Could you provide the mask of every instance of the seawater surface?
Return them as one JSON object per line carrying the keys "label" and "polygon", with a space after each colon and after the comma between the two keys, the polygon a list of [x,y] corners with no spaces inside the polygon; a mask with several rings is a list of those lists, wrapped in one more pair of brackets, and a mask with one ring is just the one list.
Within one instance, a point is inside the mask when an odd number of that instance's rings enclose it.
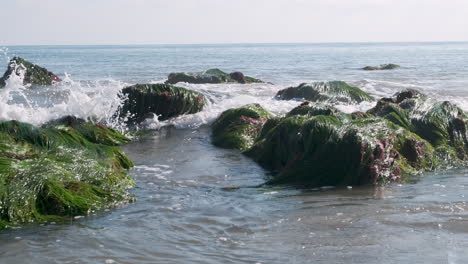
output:
{"label": "seawater surface", "polygon": [[[112,116],[120,104],[118,93],[126,84],[162,82],[172,71],[200,71],[215,67],[227,71],[239,71],[274,84],[179,85],[205,93],[210,103],[201,113],[180,117],[164,122],[150,121],[147,127],[158,129],[123,147],[136,165],[130,172],[138,184],[132,191],[137,198],[136,202],[122,207],[103,211],[81,218],[71,219],[69,225],[30,225],[0,232],[0,263],[468,263],[468,169],[454,169],[423,174],[416,183],[383,187],[370,187],[299,189],[286,186],[258,188],[270,175],[240,152],[216,148],[211,144],[209,124],[224,110],[250,103],[259,103],[275,114],[281,115],[298,105],[299,101],[278,101],[273,98],[277,90],[304,82],[323,80],[343,80],[377,96],[389,96],[404,88],[416,88],[441,100],[450,100],[468,111],[468,43],[358,43],[353,44],[263,44],[209,45],[111,46],[18,46],[1,48],[0,64],[6,65],[9,58],[19,56],[46,67],[60,76],[65,81],[55,86],[29,89],[20,85],[21,75],[11,79],[5,88],[0,90],[0,120],[16,119],[39,125],[51,119],[70,114],[85,118],[93,117],[124,130],[124,126],[113,120]],[[368,72],[359,69],[364,66],[395,62],[403,67],[397,70]],[[349,112],[369,109],[373,104],[364,104],[356,106],[340,106],[341,110]],[[233,186],[241,187],[233,190],[222,189]]]}

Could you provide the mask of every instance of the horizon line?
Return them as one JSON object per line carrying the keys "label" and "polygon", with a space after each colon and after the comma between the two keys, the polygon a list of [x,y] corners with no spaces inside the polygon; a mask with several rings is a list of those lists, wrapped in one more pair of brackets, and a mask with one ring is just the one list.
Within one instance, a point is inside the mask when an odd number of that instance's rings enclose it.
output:
{"label": "horizon line", "polygon": [[305,44],[412,44],[435,43],[468,43],[468,40],[455,41],[347,41],[325,42],[236,42],[202,43],[151,43],[133,44],[129,43],[123,44],[0,44],[0,47],[5,47],[40,46],[186,46],[219,45],[282,45]]}

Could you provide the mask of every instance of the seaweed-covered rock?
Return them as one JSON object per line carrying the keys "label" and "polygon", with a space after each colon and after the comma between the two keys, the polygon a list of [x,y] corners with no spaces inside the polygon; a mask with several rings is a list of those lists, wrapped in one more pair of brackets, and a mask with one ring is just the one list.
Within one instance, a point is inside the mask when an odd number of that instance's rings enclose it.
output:
{"label": "seaweed-covered rock", "polygon": [[296,98],[308,100],[314,102],[344,103],[351,104],[356,104],[365,101],[373,101],[374,99],[372,96],[356,87],[351,86],[345,82],[341,81],[331,81],[329,82],[324,82],[304,83],[296,87],[287,88],[278,92],[276,98],[283,100],[288,100]]}
{"label": "seaweed-covered rock", "polygon": [[367,66],[361,69],[369,71],[380,70],[390,70],[398,68],[400,68],[400,66],[396,64],[381,64],[383,65],[375,66]]}
{"label": "seaweed-covered rock", "polygon": [[175,84],[179,82],[183,82],[199,84],[212,83],[262,83],[262,81],[248,76],[244,76],[244,74],[240,72],[234,72],[229,74],[222,71],[218,69],[210,69],[205,71],[199,72],[184,72],[170,73],[166,82],[166,83],[171,84]]}
{"label": "seaweed-covered rock", "polygon": [[72,117],[66,117],[39,127],[16,121],[6,121],[0,122],[0,228],[7,226],[33,222],[63,221],[72,216],[88,214],[93,210],[111,207],[119,204],[128,202],[133,199],[128,190],[135,182],[127,175],[127,169],[134,165],[117,146],[129,140],[117,131],[100,124],[94,124]]}
{"label": "seaweed-covered rock", "polygon": [[158,116],[159,120],[166,120],[170,118],[185,114],[192,114],[201,111],[206,103],[204,96],[200,93],[183,88],[167,84],[139,84],[124,88],[122,93],[129,98],[124,102],[120,115],[127,116],[130,123],[138,123],[144,121],[150,114],[154,114]]}
{"label": "seaweed-covered rock", "polygon": [[6,71],[0,79],[0,87],[4,86],[7,79],[14,73],[18,75],[22,72],[24,72],[23,84],[44,85],[51,85],[54,83],[62,81],[58,76],[44,68],[34,64],[19,57],[14,57],[9,63]]}
{"label": "seaweed-covered rock", "polygon": [[270,183],[285,183],[305,186],[350,185],[377,184],[406,181],[406,176],[425,170],[430,170],[438,165],[437,160],[433,159],[432,155],[434,151],[431,145],[416,135],[393,124],[381,118],[362,118],[340,113],[336,115],[317,115],[313,116],[295,115],[290,115],[281,119],[272,127],[265,126],[262,135],[246,153],[264,167],[276,173]]}
{"label": "seaweed-covered rock", "polygon": [[263,125],[271,115],[258,104],[250,104],[242,107],[228,110],[222,113],[218,119],[212,124],[212,134],[213,144],[220,147],[237,149],[243,151],[252,146],[255,140],[259,135]]}
{"label": "seaweed-covered rock", "polygon": [[286,115],[287,117],[297,115],[315,116],[316,115],[333,115],[339,112],[336,108],[330,105],[326,104],[318,103],[314,103],[308,102],[306,101],[293,109],[288,113]]}
{"label": "seaweed-covered rock", "polygon": [[391,98],[379,101],[376,106],[367,112],[371,114],[382,117],[417,134],[431,143],[438,151],[438,155],[446,156],[446,160],[454,165],[459,164],[468,159],[468,136],[467,132],[468,122],[468,118],[465,112],[455,105],[447,101],[438,101],[423,94],[415,90],[405,90],[396,94]]}
{"label": "seaweed-covered rock", "polygon": [[[265,168],[273,172],[273,176],[269,183],[283,183],[307,186],[378,184],[396,182],[407,182],[413,179],[412,175],[439,168],[468,165],[468,126],[467,115],[459,108],[449,102],[439,102],[415,90],[406,90],[396,94],[391,98],[384,98],[378,101],[377,105],[366,113],[358,112],[348,114],[340,112],[332,106],[322,103],[305,102],[281,117],[270,118],[263,124],[260,132],[251,133],[249,140],[254,142],[240,148],[233,144],[225,147],[238,148]],[[242,133],[225,133],[222,142],[244,138]],[[237,127],[235,122],[233,128]]]}

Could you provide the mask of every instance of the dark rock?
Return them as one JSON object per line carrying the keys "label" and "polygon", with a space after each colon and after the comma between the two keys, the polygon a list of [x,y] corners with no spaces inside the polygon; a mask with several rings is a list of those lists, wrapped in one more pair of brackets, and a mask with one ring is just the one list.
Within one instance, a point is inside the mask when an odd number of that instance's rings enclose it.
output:
{"label": "dark rock", "polygon": [[238,82],[239,83],[243,84],[247,83],[246,79],[243,73],[241,72],[232,72],[234,73],[230,73],[230,75],[231,79],[232,79]]}
{"label": "dark rock", "polygon": [[61,80],[58,76],[44,68],[34,64],[19,57],[15,57],[9,61],[8,67],[2,78],[0,78],[0,87],[4,87],[6,81],[13,74],[19,75],[24,70],[24,77],[23,84],[44,85],[51,85],[57,82],[60,82]]}
{"label": "dark rock", "polygon": [[235,72],[228,74],[218,69],[211,69],[201,72],[184,72],[170,73],[166,82],[166,83],[171,84],[175,84],[179,82],[184,82],[197,84],[214,83],[262,83],[262,81],[251,77],[245,76],[240,72]]}
{"label": "dark rock", "polygon": [[342,81],[332,81],[330,82],[317,82],[308,84],[304,83],[296,87],[292,87],[282,90],[277,93],[276,98],[283,100],[298,99],[303,99],[315,102],[341,103],[356,104],[365,101],[374,101],[373,97],[358,88],[353,87]]}
{"label": "dark rock", "polygon": [[365,70],[370,71],[377,70],[390,70],[398,68],[400,68],[400,66],[395,64],[383,64],[379,66],[367,66],[362,69]]}
{"label": "dark rock", "polygon": [[206,102],[204,96],[200,93],[176,86],[165,84],[138,84],[133,86],[127,87],[122,90],[122,94],[128,98],[124,103],[121,112],[121,116],[128,117],[128,122],[133,124],[142,122],[147,118],[149,114],[154,114],[158,116],[159,120],[164,120],[181,115],[197,113],[202,110]]}

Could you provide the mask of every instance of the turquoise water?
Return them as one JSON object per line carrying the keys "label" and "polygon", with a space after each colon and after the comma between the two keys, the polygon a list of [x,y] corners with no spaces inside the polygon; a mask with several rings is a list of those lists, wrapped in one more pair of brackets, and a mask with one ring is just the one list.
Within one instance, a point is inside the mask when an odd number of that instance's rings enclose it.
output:
{"label": "turquoise water", "polygon": [[[354,187],[350,189],[314,189],[300,190],[289,187],[250,188],[268,179],[268,173],[238,152],[216,148],[211,144],[209,124],[225,109],[253,102],[260,103],[275,114],[282,114],[301,103],[272,100],[277,90],[306,81],[323,80],[345,80],[377,96],[388,96],[404,88],[417,88],[442,100],[450,100],[468,111],[468,43],[382,43],[378,44],[278,44],[123,46],[37,46],[3,47],[0,62],[6,65],[8,58],[18,55],[46,67],[63,78],[64,82],[56,86],[28,90],[13,82],[0,93],[0,119],[17,119],[38,124],[62,115],[73,114],[83,117],[95,116],[111,123],[112,113],[118,105],[117,92],[128,84],[164,81],[168,73],[175,71],[197,71],[216,67],[228,71],[239,71],[274,84],[179,85],[205,93],[210,102],[204,112],[163,122],[149,120],[148,127],[155,128],[172,125],[153,132],[123,148],[137,165],[130,172],[138,183],[133,192],[138,199],[136,203],[71,220],[65,225],[26,226],[0,233],[0,263],[468,263],[468,227],[468,169],[439,171],[422,175],[418,183],[383,187]],[[383,63],[399,63],[403,68],[391,71],[366,72],[359,69],[367,65],[378,65]],[[356,106],[340,106],[343,111],[366,110],[374,105],[363,104]],[[240,185],[240,190],[226,191],[221,188]]]}

